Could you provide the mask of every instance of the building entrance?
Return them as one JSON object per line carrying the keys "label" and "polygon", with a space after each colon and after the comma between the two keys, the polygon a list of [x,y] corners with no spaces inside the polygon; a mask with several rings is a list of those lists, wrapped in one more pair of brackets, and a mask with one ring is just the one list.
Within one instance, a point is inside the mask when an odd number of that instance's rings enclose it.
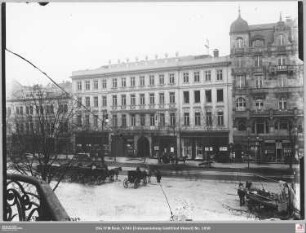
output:
{"label": "building entrance", "polygon": [[142,137],[138,140],[137,145],[137,156],[140,157],[149,157],[150,155],[150,151],[149,142],[147,138],[143,137]]}

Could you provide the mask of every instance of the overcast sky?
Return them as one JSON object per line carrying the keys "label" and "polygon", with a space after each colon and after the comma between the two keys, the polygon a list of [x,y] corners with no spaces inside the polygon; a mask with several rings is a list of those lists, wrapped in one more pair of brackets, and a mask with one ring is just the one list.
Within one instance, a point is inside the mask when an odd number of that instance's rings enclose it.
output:
{"label": "overcast sky", "polygon": [[[125,62],[128,57],[130,61],[135,61],[135,57],[143,59],[147,56],[153,60],[156,54],[160,57],[164,57],[166,52],[171,58],[179,51],[179,56],[205,54],[205,41],[208,37],[211,55],[214,48],[220,49],[220,55],[229,55],[229,31],[231,23],[238,18],[238,5],[241,9],[241,16],[250,24],[273,23],[278,21],[281,11],[284,19],[287,15],[297,19],[297,1],[265,2],[261,1],[256,2],[183,2],[169,3],[165,2],[157,3],[148,2],[128,3],[79,3],[51,3],[45,6],[41,6],[36,3],[7,3],[7,48],[27,58],[57,81],[70,80],[72,71],[97,68],[108,63],[110,59],[113,63],[117,63],[118,59]],[[25,85],[32,85],[37,83],[44,84],[49,82],[44,76],[22,60],[6,52],[7,72],[7,79],[13,78]]]}

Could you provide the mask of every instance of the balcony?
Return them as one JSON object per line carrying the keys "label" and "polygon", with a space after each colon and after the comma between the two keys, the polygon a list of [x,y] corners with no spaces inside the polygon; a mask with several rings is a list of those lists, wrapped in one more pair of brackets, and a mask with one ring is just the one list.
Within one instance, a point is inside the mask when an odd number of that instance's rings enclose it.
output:
{"label": "balcony", "polygon": [[248,72],[247,68],[241,67],[236,67],[232,69],[232,74],[235,75],[246,75]]}
{"label": "balcony", "polygon": [[288,74],[293,74],[295,70],[295,67],[291,65],[279,65],[275,66],[270,66],[269,69],[269,73],[272,75],[283,74],[281,73]]}
{"label": "balcony", "polygon": [[252,73],[255,74],[263,74],[264,72],[264,67],[253,67],[252,69]]}
{"label": "balcony", "polygon": [[231,51],[232,54],[239,55],[246,53],[248,50],[247,48],[233,48]]}
{"label": "balcony", "polygon": [[5,211],[4,220],[7,221],[69,221],[70,218],[61,204],[53,191],[47,183],[43,181],[38,180],[33,177],[16,174],[7,174],[6,189],[6,194]]}
{"label": "balcony", "polygon": [[176,107],[176,103],[170,103],[169,106],[170,109],[175,109]]}

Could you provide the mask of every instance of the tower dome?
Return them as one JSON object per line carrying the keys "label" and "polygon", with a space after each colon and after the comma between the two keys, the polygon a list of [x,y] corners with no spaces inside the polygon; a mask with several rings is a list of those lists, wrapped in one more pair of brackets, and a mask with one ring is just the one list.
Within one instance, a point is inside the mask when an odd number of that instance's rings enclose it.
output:
{"label": "tower dome", "polygon": [[248,24],[245,20],[241,18],[240,12],[240,8],[239,10],[239,15],[237,19],[232,23],[230,29],[230,33],[238,33],[245,32],[249,30]]}

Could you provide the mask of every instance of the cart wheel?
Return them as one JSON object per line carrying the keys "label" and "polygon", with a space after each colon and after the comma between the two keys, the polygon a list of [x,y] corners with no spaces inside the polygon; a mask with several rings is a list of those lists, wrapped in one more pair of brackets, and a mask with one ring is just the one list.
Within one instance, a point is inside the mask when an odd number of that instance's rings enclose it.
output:
{"label": "cart wheel", "polygon": [[140,183],[139,179],[136,178],[134,182],[134,189],[137,189],[139,187],[139,183]]}
{"label": "cart wheel", "polygon": [[147,178],[145,176],[143,179],[143,185],[146,185],[147,183]]}
{"label": "cart wheel", "polygon": [[124,188],[128,188],[128,179],[126,177],[123,182],[123,184]]}

